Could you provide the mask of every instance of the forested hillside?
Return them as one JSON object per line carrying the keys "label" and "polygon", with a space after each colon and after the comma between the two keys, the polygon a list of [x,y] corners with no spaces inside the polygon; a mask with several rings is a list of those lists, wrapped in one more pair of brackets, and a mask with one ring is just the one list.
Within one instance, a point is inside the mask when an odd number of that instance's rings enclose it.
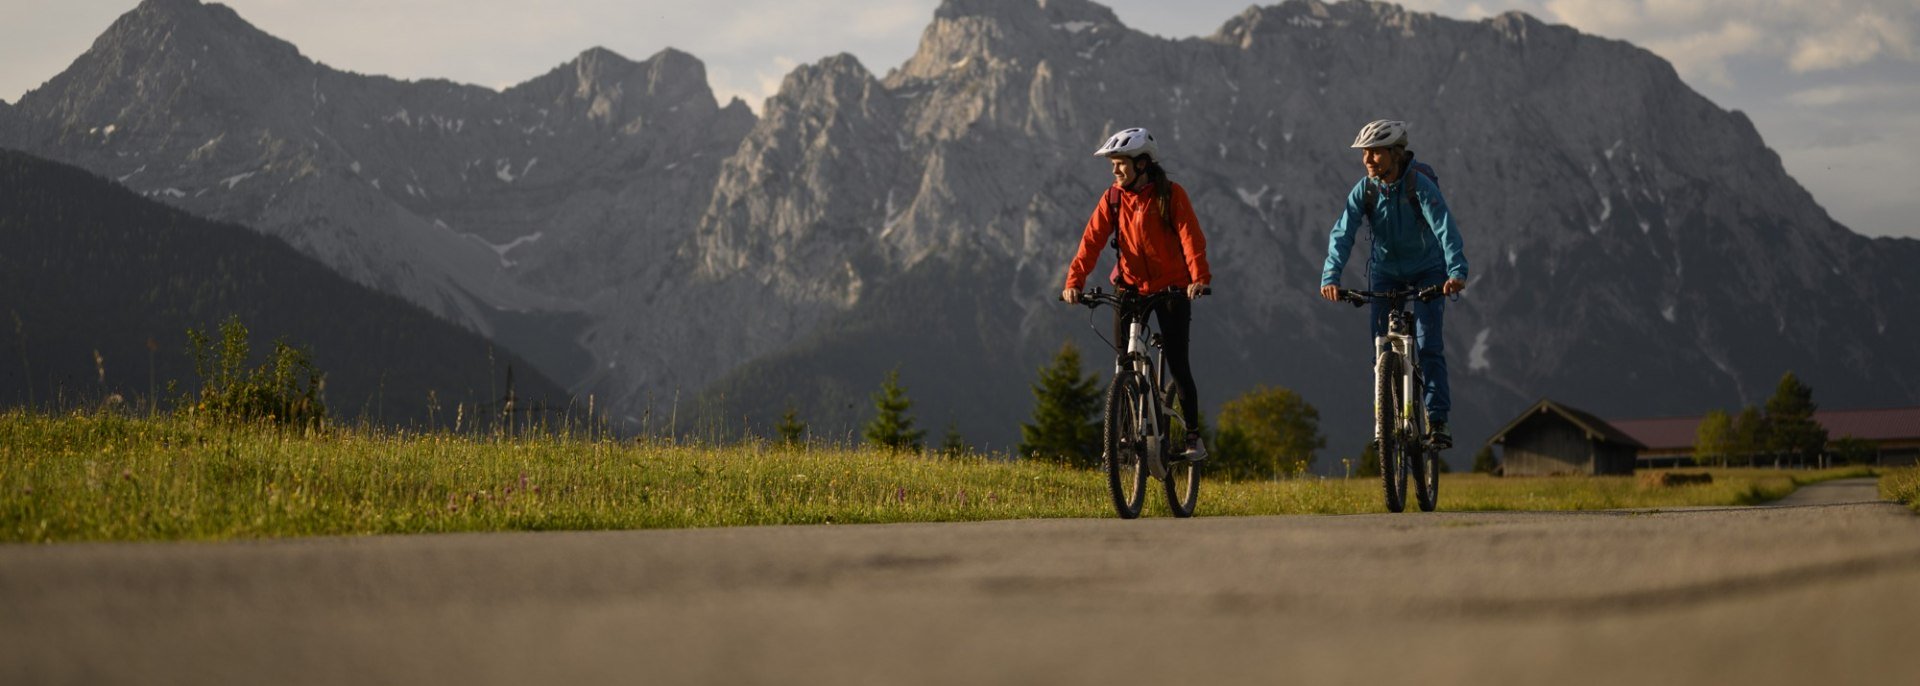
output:
{"label": "forested hillside", "polygon": [[437,402],[441,421],[450,421],[460,402],[469,414],[505,395],[509,368],[523,407],[538,401],[563,402],[565,394],[518,357],[461,328],[388,295],[351,283],[275,238],[238,226],[208,221],[146,199],[86,171],[9,150],[0,150],[0,327],[6,334],[0,358],[0,405],[93,403],[115,393],[130,401],[164,391],[171,380],[187,391],[196,385],[186,332],[190,327],[211,332],[232,315],[252,330],[255,357],[263,356],[277,337],[310,348],[326,377],[325,396],[336,417],[403,423],[428,419]]}

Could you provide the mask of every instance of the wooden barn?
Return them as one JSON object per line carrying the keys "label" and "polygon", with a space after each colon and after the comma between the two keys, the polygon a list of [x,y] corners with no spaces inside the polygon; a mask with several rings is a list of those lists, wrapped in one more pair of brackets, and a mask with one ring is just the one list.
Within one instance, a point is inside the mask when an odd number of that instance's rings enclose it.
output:
{"label": "wooden barn", "polygon": [[1646,446],[1603,420],[1589,413],[1543,398],[1493,436],[1489,442],[1503,446],[1502,467],[1506,476],[1562,475],[1571,474],[1604,475],[1633,474],[1638,454]]}

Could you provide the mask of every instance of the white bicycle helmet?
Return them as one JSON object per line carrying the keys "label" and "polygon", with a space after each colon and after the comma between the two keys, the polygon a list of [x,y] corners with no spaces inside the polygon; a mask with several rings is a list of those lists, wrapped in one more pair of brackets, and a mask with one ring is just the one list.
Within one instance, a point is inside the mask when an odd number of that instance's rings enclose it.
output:
{"label": "white bicycle helmet", "polygon": [[1153,136],[1144,128],[1135,127],[1123,130],[1110,137],[1099,149],[1094,152],[1095,156],[1123,155],[1129,157],[1137,157],[1143,154],[1157,157],[1157,149]]}
{"label": "white bicycle helmet", "polygon": [[1352,144],[1351,148],[1369,148],[1394,146],[1405,147],[1409,144],[1408,126],[1405,122],[1385,119],[1373,121],[1363,127]]}

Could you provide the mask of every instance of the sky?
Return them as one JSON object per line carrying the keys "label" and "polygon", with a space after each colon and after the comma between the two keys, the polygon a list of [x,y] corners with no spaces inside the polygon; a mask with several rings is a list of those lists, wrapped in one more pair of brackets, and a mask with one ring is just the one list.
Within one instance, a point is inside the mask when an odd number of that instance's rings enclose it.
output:
{"label": "sky", "polygon": [[[1913,0],[1400,0],[1407,8],[1472,21],[1514,9],[1594,35],[1631,41],[1671,61],[1686,82],[1721,106],[1746,112],[1789,170],[1837,220],[1863,235],[1920,237],[1920,179],[1908,148],[1920,138],[1920,3]],[[698,3],[670,0],[224,0],[248,22],[297,46],[306,56],[337,68],[406,79],[439,78],[502,89],[540,75],[591,47],[602,46],[638,61],[670,46],[700,57],[721,100],[739,96],[757,111],[793,67],[841,52],[851,53],[878,75],[910,57],[939,0],[713,0]],[[65,69],[121,14],[133,8],[138,0],[0,0],[0,100],[11,102]],[[1249,0],[1110,0],[1106,2],[1129,27],[1170,38],[1209,35],[1250,4]]]}

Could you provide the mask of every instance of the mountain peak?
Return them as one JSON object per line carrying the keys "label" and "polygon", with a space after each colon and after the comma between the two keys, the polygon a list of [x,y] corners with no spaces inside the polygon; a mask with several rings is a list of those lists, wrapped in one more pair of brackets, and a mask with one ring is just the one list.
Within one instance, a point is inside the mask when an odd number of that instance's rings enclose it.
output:
{"label": "mountain peak", "polygon": [[198,0],[144,0],[137,7],[121,16],[95,44],[94,49],[99,50],[104,42],[114,39],[112,44],[162,48],[186,40],[214,41],[239,44],[253,50],[263,50],[273,53],[275,57],[298,56],[298,50],[291,44],[274,37],[250,24],[231,8],[217,3],[203,3]]}
{"label": "mountain peak", "polygon": [[1111,9],[1088,0],[945,0],[935,11],[934,20],[924,31],[916,54],[902,67],[901,74],[908,78],[937,78],[956,68],[977,64],[1013,62],[1032,63],[1051,55],[1052,51],[1079,41],[1098,40],[1114,32],[1127,30]]}
{"label": "mountain peak", "polygon": [[595,46],[542,75],[507,89],[507,93],[566,111],[578,111],[586,118],[604,125],[625,126],[644,114],[659,116],[665,112],[680,111],[692,116],[715,111],[718,107],[707,79],[704,63],[693,55],[671,48],[664,49],[641,62],[635,62],[607,48]]}
{"label": "mountain peak", "polygon": [[632,65],[632,61],[614,51],[603,46],[595,46],[581,52],[573,61],[577,64],[597,64]]}
{"label": "mountain peak", "polygon": [[144,123],[170,128],[175,118],[190,117],[209,108],[230,112],[255,110],[262,92],[275,91],[270,85],[304,78],[316,67],[297,48],[254,27],[227,6],[188,0],[147,0],[116,19],[68,69],[19,99],[20,111],[64,127],[92,127],[114,121],[119,131],[128,132]]}
{"label": "mountain peak", "polygon": [[199,11],[207,6],[197,0],[143,0],[133,11],[137,13],[178,12],[186,12]]}
{"label": "mountain peak", "polygon": [[935,20],[968,17],[979,17],[999,20],[1064,22],[1071,21],[1089,21],[1105,23],[1119,23],[1111,8],[1086,0],[944,0],[935,12]]}

